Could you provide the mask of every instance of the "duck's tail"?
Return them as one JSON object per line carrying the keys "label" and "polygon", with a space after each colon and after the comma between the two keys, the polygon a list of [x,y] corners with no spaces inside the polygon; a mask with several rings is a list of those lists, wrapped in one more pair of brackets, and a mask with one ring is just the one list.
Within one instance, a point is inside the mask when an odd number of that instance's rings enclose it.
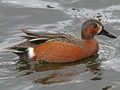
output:
{"label": "duck's tail", "polygon": [[19,47],[15,46],[17,47],[6,47],[6,50],[7,48],[10,52],[11,51],[16,54],[22,59],[29,59],[28,51],[28,47]]}
{"label": "duck's tail", "polygon": [[[6,49],[7,49],[18,55],[21,59],[31,59],[33,62],[35,58],[34,50],[33,52],[34,48],[30,47],[19,47],[15,46],[17,47],[13,46],[15,47],[6,47]],[[34,57],[34,58],[33,59],[33,57]]]}

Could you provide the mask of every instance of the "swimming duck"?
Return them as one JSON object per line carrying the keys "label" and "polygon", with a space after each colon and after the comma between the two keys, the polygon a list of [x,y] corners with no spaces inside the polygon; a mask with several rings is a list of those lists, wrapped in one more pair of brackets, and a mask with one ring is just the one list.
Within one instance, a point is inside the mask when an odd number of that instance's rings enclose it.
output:
{"label": "swimming duck", "polygon": [[32,61],[36,61],[37,60],[54,63],[62,63],[78,61],[79,60],[84,59],[93,55],[97,53],[99,48],[99,45],[97,41],[94,37],[94,36],[99,35],[105,35],[111,38],[117,38],[116,36],[112,34],[105,30],[102,24],[98,20],[92,19],[88,19],[90,20],[85,21],[82,26],[81,33],[81,38],[76,37],[72,35],[63,33],[56,34],[52,33],[45,34],[41,33],[35,33],[22,29],[23,32],[27,34],[28,35],[23,35],[21,36],[27,39],[26,41],[21,43],[17,45],[10,47],[5,48],[11,50],[16,54],[22,59],[28,59]]}

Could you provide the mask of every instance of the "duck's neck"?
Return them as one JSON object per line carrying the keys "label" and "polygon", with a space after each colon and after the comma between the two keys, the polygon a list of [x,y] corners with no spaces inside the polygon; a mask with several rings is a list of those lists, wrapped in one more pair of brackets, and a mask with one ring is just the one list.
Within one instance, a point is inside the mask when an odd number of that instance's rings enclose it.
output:
{"label": "duck's neck", "polygon": [[[84,52],[88,53],[88,55],[89,56],[97,53],[99,48],[99,45],[96,39],[86,40],[88,39],[81,39],[81,41],[79,45],[79,46],[83,48]],[[87,52],[91,52],[89,53]]]}
{"label": "duck's neck", "polygon": [[81,35],[81,39],[84,40],[94,40],[94,37],[92,36],[86,36],[88,37],[84,36],[82,37]]}
{"label": "duck's neck", "polygon": [[81,34],[81,39],[88,40],[94,40],[94,36],[90,35],[87,33],[83,34],[85,33]]}

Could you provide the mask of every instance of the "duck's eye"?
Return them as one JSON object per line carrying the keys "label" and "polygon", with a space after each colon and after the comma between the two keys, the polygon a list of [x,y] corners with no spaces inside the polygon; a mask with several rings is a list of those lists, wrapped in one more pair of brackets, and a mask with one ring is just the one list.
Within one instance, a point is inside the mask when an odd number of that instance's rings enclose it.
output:
{"label": "duck's eye", "polygon": [[98,26],[99,25],[95,24],[94,23],[93,28],[97,28]]}

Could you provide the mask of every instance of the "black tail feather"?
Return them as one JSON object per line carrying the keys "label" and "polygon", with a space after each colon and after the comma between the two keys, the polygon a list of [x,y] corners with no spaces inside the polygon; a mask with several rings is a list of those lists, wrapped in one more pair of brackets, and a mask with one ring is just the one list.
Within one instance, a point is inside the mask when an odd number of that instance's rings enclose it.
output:
{"label": "black tail feather", "polygon": [[26,47],[8,47],[5,49],[7,49],[18,55],[21,59],[28,59],[29,58],[28,55],[28,48]]}

